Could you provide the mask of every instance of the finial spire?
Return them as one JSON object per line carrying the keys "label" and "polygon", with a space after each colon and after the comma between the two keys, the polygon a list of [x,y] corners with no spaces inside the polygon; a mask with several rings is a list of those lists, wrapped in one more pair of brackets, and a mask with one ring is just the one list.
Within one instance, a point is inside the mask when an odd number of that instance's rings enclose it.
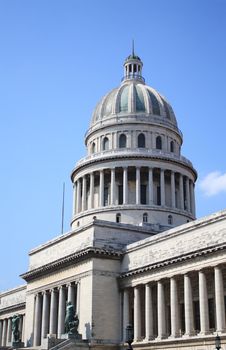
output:
{"label": "finial spire", "polygon": [[132,39],[132,54],[133,58],[135,54],[134,51],[134,39]]}

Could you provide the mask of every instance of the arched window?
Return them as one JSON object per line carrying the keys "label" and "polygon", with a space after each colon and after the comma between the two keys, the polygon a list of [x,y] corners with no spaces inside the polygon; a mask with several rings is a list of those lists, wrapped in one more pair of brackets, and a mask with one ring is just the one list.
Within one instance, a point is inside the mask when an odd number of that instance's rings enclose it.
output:
{"label": "arched window", "polygon": [[158,136],[156,139],[156,149],[157,149],[161,150],[162,148],[162,140],[161,136]]}
{"label": "arched window", "polygon": [[106,137],[104,137],[103,142],[103,150],[108,150],[109,148],[109,139]]}
{"label": "arched window", "polygon": [[145,148],[145,135],[142,133],[138,135],[138,148]]}
{"label": "arched window", "polygon": [[116,215],[116,223],[120,223],[121,221],[121,215],[122,214],[118,213]]}
{"label": "arched window", "polygon": [[168,224],[171,225],[173,224],[173,219],[172,215],[168,215]]}
{"label": "arched window", "polygon": [[96,151],[96,146],[95,142],[93,142],[91,148],[91,153],[95,153]]}
{"label": "arched window", "polygon": [[119,138],[119,148],[126,148],[126,135],[125,134],[121,134]]}
{"label": "arched window", "polygon": [[148,215],[149,214],[145,213],[143,215],[143,223],[147,223],[148,221]]}
{"label": "arched window", "polygon": [[174,152],[174,142],[172,140],[170,143],[170,152]]}

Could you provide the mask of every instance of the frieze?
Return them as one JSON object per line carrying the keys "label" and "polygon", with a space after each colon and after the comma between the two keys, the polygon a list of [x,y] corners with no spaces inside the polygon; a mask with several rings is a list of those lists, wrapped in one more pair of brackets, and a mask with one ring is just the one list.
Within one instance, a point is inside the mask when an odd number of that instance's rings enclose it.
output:
{"label": "frieze", "polygon": [[46,274],[57,270],[70,265],[75,261],[80,261],[97,255],[112,259],[118,259],[121,257],[122,253],[121,251],[109,250],[97,248],[88,248],[84,250],[73,254],[71,254],[64,258],[59,259],[50,263],[49,263],[20,275],[21,277],[27,281],[34,279]]}
{"label": "frieze", "polygon": [[219,251],[224,250],[226,249],[226,244],[221,244],[223,245],[211,247],[204,250],[198,250],[192,253],[175,257],[174,258],[160,261],[157,263],[151,264],[130,270],[129,272],[123,273],[121,274],[120,278],[125,278],[138,274],[147,272],[151,270],[168,266],[173,264],[182,262],[187,260],[205,256]]}

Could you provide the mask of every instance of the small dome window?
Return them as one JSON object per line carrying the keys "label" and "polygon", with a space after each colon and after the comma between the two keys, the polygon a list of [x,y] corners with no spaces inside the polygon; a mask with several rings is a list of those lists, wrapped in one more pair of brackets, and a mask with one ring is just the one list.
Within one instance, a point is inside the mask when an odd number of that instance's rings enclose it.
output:
{"label": "small dome window", "polygon": [[161,150],[162,148],[162,140],[161,136],[158,136],[156,139],[156,149],[157,149]]}
{"label": "small dome window", "polygon": [[119,148],[126,148],[127,138],[126,140],[126,135],[125,134],[121,134],[119,138]]}
{"label": "small dome window", "polygon": [[95,153],[96,151],[96,146],[95,142],[93,142],[91,148],[91,153]]}
{"label": "small dome window", "polygon": [[138,148],[145,148],[145,135],[142,133],[138,135]]}
{"label": "small dome window", "polygon": [[172,215],[168,215],[168,224],[171,225],[173,224],[173,219]]}
{"label": "small dome window", "polygon": [[170,152],[174,152],[174,142],[172,140],[170,143]]}
{"label": "small dome window", "polygon": [[103,142],[103,150],[108,150],[109,148],[109,139],[106,137],[104,137]]}
{"label": "small dome window", "polygon": [[121,221],[121,215],[122,214],[118,213],[116,215],[116,223],[120,223]]}
{"label": "small dome window", "polygon": [[145,213],[143,215],[143,223],[147,223],[148,221],[148,215],[149,214]]}

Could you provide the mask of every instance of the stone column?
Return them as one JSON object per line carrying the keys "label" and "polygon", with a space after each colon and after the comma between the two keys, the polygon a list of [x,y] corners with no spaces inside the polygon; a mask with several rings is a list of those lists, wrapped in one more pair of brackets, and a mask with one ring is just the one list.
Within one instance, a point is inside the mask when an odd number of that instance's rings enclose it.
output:
{"label": "stone column", "polygon": [[35,298],[35,311],[34,328],[34,346],[38,346],[41,345],[41,327],[42,309],[42,298],[41,294],[37,294]]}
{"label": "stone column", "polygon": [[124,169],[123,167],[123,204],[128,204],[128,170],[126,166]]}
{"label": "stone column", "polygon": [[77,313],[79,317],[80,309],[80,282],[77,282],[76,285],[77,289],[76,294],[76,315]]}
{"label": "stone column", "polygon": [[216,266],[214,269],[215,283],[215,295],[216,315],[216,332],[220,333],[225,332],[225,310],[224,293],[224,289],[222,271],[220,266]]}
{"label": "stone column", "polygon": [[123,337],[124,343],[126,340],[126,328],[129,323],[129,290],[125,289],[124,291],[123,289]]}
{"label": "stone column", "polygon": [[115,203],[115,194],[116,190],[115,179],[115,168],[112,168],[111,171],[111,196],[110,194],[111,200],[111,205],[114,205]]}
{"label": "stone column", "polygon": [[99,205],[100,207],[104,206],[104,171],[102,170],[100,170],[99,175]]}
{"label": "stone column", "polygon": [[65,319],[66,301],[66,292],[65,287],[61,286],[59,288],[59,293],[58,314],[58,324],[57,335],[59,339],[62,333],[63,335],[65,332]]}
{"label": "stone column", "polygon": [[0,320],[0,347],[2,344],[2,336],[3,324],[3,320]]}
{"label": "stone column", "polygon": [[[23,315],[20,315],[19,326],[20,337],[22,341],[23,333],[22,335],[23,329]],[[11,333],[12,335],[12,332]]]}
{"label": "stone column", "polygon": [[54,289],[52,289],[51,292],[50,309],[50,323],[49,330],[50,334],[57,334],[57,291]]}
{"label": "stone column", "polygon": [[140,190],[141,186],[140,179],[140,169],[138,166],[136,169],[136,204],[138,204],[139,205],[141,201],[141,195]]}
{"label": "stone column", "polygon": [[82,187],[82,211],[85,211],[86,209],[86,202],[87,186],[86,175],[83,176]]}
{"label": "stone column", "polygon": [[21,316],[23,317],[22,326],[22,342],[25,342],[25,315]]}
{"label": "stone column", "polygon": [[175,200],[175,174],[172,170],[171,172],[171,202],[172,208],[175,208],[176,205]]}
{"label": "stone column", "polygon": [[190,183],[190,191],[191,197],[190,195],[191,199],[191,211],[194,216],[195,216],[195,202],[194,189],[194,185],[192,181]]}
{"label": "stone column", "polygon": [[154,197],[153,194],[153,169],[151,168],[149,168],[149,205],[153,205],[154,202],[153,197]]}
{"label": "stone column", "polygon": [[158,338],[161,339],[165,338],[166,334],[166,320],[165,305],[165,301],[164,286],[162,281],[158,281],[157,286],[157,309],[158,327]]}
{"label": "stone column", "polygon": [[69,283],[68,286],[68,301],[69,301],[73,304],[74,308],[76,306],[75,303],[76,305],[75,294],[75,285],[71,283]]}
{"label": "stone column", "polygon": [[199,271],[199,297],[200,317],[200,333],[204,335],[209,333],[209,317],[208,302],[207,285],[205,273],[203,271]]}
{"label": "stone column", "polygon": [[12,340],[12,318],[8,318],[7,333],[7,344],[9,344]]}
{"label": "stone column", "polygon": [[180,207],[183,211],[184,209],[184,198],[183,183],[183,176],[184,175],[180,174],[179,181],[179,185],[180,201]]}
{"label": "stone column", "polygon": [[191,211],[190,202],[190,192],[189,179],[190,178],[186,177],[186,197],[187,207],[187,211],[189,212]]}
{"label": "stone column", "polygon": [[153,327],[153,304],[152,289],[150,285],[151,284],[146,284],[145,287],[145,337],[146,341],[153,339],[154,332]]}
{"label": "stone column", "polygon": [[79,178],[77,181],[77,204],[76,213],[79,213],[81,210],[81,182]]}
{"label": "stone column", "polygon": [[194,333],[194,323],[193,306],[192,291],[191,280],[190,276],[186,275],[184,275],[184,297],[185,317],[185,335],[188,336],[193,335]]}
{"label": "stone column", "polygon": [[77,188],[76,183],[73,183],[73,198],[72,211],[72,215],[73,217],[76,213],[76,202],[77,194],[76,192]]}
{"label": "stone column", "polygon": [[50,297],[48,292],[46,291],[44,291],[43,294],[43,299],[42,316],[42,322],[41,337],[42,339],[47,337],[47,335],[49,331],[49,309],[50,305],[49,300]]}
{"label": "stone column", "polygon": [[94,173],[92,173],[94,172],[90,173],[90,207],[91,209],[94,208]]}
{"label": "stone column", "polygon": [[139,287],[134,287],[134,340],[135,342],[140,340],[141,338],[141,313],[140,296],[140,291]]}
{"label": "stone column", "polygon": [[171,337],[175,337],[179,336],[179,309],[178,294],[178,290],[177,281],[175,277],[171,277],[170,282],[170,301],[171,319]]}
{"label": "stone column", "polygon": [[6,319],[4,319],[3,322],[2,338],[2,346],[6,346],[7,334],[7,326],[8,320]]}
{"label": "stone column", "polygon": [[165,173],[164,169],[161,169],[160,176],[160,183],[161,199],[161,206],[165,206]]}

